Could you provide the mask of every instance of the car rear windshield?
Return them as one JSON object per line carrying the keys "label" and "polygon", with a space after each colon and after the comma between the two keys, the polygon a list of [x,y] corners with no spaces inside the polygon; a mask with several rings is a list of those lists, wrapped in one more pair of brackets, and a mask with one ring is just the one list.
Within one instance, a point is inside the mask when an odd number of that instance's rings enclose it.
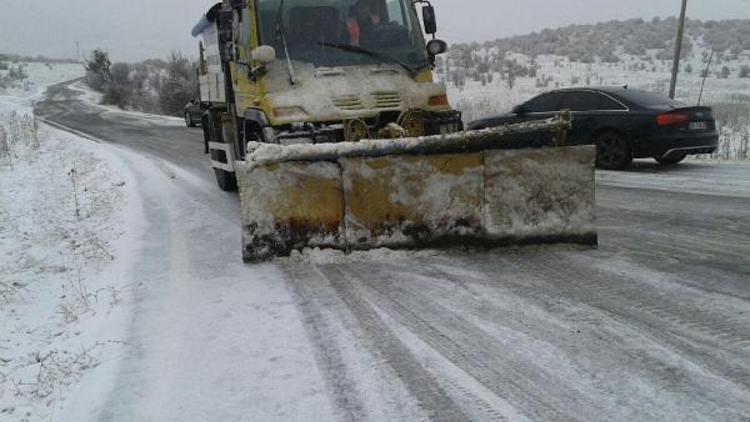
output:
{"label": "car rear windshield", "polygon": [[673,100],[661,94],[643,91],[627,89],[617,92],[620,96],[631,102],[644,107],[653,108],[676,108],[684,106],[681,102]]}

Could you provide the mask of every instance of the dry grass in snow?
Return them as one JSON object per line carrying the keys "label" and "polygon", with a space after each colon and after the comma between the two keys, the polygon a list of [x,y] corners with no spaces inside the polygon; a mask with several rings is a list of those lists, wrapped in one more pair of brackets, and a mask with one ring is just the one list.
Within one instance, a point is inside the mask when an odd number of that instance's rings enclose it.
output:
{"label": "dry grass in snow", "polygon": [[114,244],[122,234],[122,218],[120,212],[125,200],[123,179],[99,155],[93,144],[40,124],[22,101],[3,101],[0,97],[0,256],[4,257],[0,264],[0,408],[0,421],[53,421],[70,388],[102,363],[112,359],[123,349],[123,333],[110,323],[123,313],[130,282],[109,271],[117,259]]}

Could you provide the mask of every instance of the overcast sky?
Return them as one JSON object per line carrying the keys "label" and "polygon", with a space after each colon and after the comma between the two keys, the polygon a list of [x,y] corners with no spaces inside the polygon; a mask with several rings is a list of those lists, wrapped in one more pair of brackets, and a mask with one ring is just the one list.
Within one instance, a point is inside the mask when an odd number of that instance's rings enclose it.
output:
{"label": "overcast sky", "polygon": [[[175,50],[193,54],[196,42],[188,35],[192,26],[215,0],[3,0],[0,9],[0,52],[47,55],[57,57],[75,57],[75,41],[80,41],[83,53],[99,46],[109,50],[113,59],[119,61],[136,61],[151,57],[162,57]],[[439,36],[450,42],[482,41],[510,35],[523,34],[549,27],[553,28],[575,23],[591,23],[608,20],[638,17],[647,18],[676,15],[679,10],[680,0],[431,0],[438,10]],[[695,19],[750,18],[750,0],[689,0],[688,16]]]}

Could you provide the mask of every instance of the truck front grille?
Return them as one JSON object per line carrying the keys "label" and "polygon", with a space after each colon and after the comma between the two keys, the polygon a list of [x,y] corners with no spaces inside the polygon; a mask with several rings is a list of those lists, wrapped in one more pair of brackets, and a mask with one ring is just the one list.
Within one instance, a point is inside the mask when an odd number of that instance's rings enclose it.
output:
{"label": "truck front grille", "polygon": [[375,97],[376,108],[382,109],[389,108],[396,108],[400,107],[401,102],[401,98],[399,92],[378,92],[373,94],[374,99]]}
{"label": "truck front grille", "polygon": [[353,111],[360,110],[364,109],[361,99],[357,96],[350,95],[350,96],[333,97],[332,100],[334,106],[342,110],[349,111]]}

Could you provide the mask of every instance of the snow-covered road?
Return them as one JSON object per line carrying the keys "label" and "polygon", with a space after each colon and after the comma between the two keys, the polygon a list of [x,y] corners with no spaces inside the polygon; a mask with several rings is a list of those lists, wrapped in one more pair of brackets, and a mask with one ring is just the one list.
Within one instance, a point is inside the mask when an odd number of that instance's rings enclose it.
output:
{"label": "snow-covered road", "polygon": [[[750,164],[689,162],[669,171],[644,162],[630,172],[598,172],[599,250],[566,247],[526,248],[480,251],[370,252],[348,256],[324,251],[256,267],[241,264],[238,199],[215,188],[200,129],[181,128],[172,122],[109,111],[81,101],[81,93],[64,84],[51,87],[46,101],[37,104],[36,114],[109,143],[128,169],[146,219],[133,248],[133,283],[137,283],[127,337],[128,352],[119,366],[106,400],[92,408],[85,393],[70,399],[79,402],[65,420],[142,421],[307,421],[690,420],[747,421],[750,417]],[[97,389],[84,381],[81,391]]]}

